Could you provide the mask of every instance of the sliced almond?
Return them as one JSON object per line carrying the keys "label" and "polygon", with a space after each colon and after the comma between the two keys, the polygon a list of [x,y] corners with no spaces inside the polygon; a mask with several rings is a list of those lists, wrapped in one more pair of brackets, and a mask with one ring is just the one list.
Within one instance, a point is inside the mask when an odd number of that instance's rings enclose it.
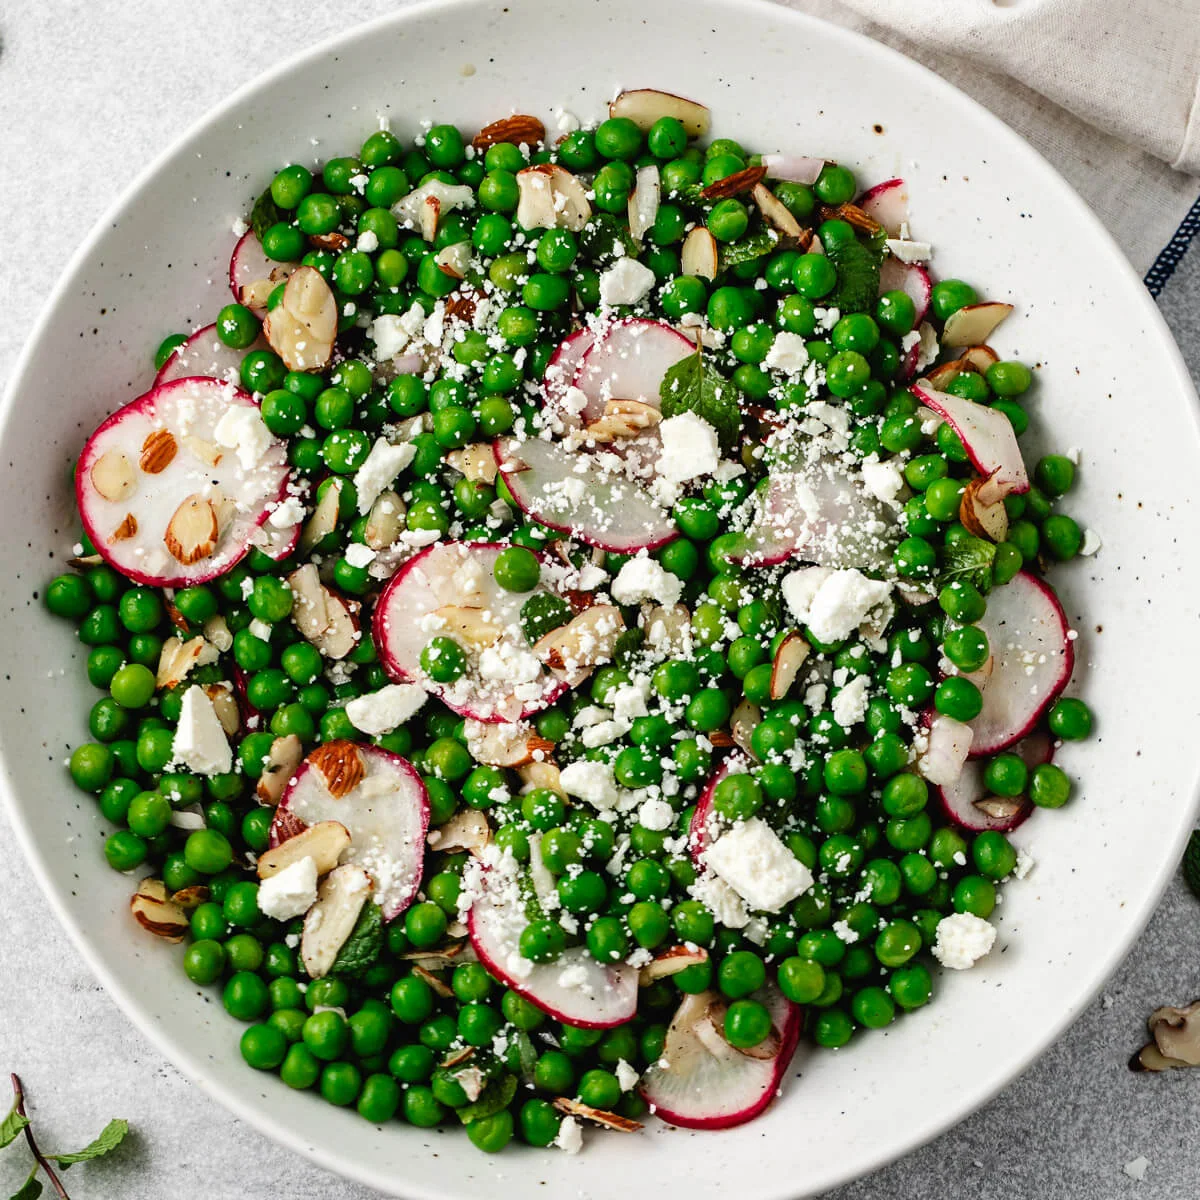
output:
{"label": "sliced almond", "polygon": [[268,342],[290,370],[307,371],[323,369],[331,358],[336,337],[339,314],[337,301],[330,287],[316,269],[308,266],[300,266],[290,275],[279,303],[265,316],[263,332]]}
{"label": "sliced almond", "polygon": [[465,279],[472,256],[472,248],[469,242],[464,241],[455,243],[444,247],[435,255],[435,264],[442,273],[459,280]]}
{"label": "sliced almond", "polygon": [[766,174],[766,168],[761,165],[744,168],[712,183],[702,189],[701,194],[704,198],[710,200],[726,198],[750,191],[763,180]]}
{"label": "sliced almond", "polygon": [[116,503],[128,498],[137,490],[137,480],[133,465],[129,458],[118,450],[109,450],[97,458],[93,464],[89,473],[91,484],[103,499]]}
{"label": "sliced almond", "polygon": [[140,925],[149,932],[174,943],[181,943],[190,926],[184,909],[169,896],[162,880],[148,878],[142,880],[130,901],[131,912]]}
{"label": "sliced almond", "polygon": [[137,535],[138,523],[132,513],[127,513],[121,522],[117,525],[108,539],[109,544],[129,539]]}
{"label": "sliced almond", "polygon": [[442,969],[459,961],[467,961],[471,956],[467,953],[471,946],[466,942],[454,942],[438,948],[410,951],[398,956],[404,961],[416,962],[430,970]]}
{"label": "sliced almond", "polygon": [[446,605],[435,610],[433,615],[439,619],[438,633],[451,638],[466,648],[478,652],[496,644],[504,631],[504,626],[489,613],[481,609],[457,605]]}
{"label": "sliced almond", "polygon": [[176,439],[168,429],[154,430],[144,440],[139,460],[139,465],[142,471],[148,474],[159,474],[173,461],[177,453],[178,447]]}
{"label": "sliced almond", "polygon": [[730,731],[733,743],[750,756],[756,758],[751,748],[751,736],[762,720],[762,713],[758,706],[743,698],[733,710],[730,720]]}
{"label": "sliced almond", "polygon": [[1155,1010],[1148,1020],[1148,1026],[1158,1049],[1164,1057],[1193,1066],[1200,1065],[1200,1000],[1186,1007],[1164,1006]]}
{"label": "sliced almond", "polygon": [[1007,510],[1002,499],[987,504],[981,497],[981,491],[989,481],[979,478],[971,480],[964,490],[960,503],[960,519],[964,527],[975,536],[989,539],[997,543],[1006,540],[1009,527]]}
{"label": "sliced almond", "polygon": [[192,885],[175,892],[171,897],[172,902],[179,906],[185,912],[193,911],[202,904],[208,902],[211,897],[210,889],[205,885]]}
{"label": "sliced almond", "polygon": [[1190,1066],[1193,1065],[1181,1059],[1167,1056],[1162,1053],[1154,1042],[1150,1042],[1143,1047],[1129,1064],[1132,1070],[1160,1071]]}
{"label": "sliced almond", "polygon": [[641,1123],[612,1112],[595,1108],[578,1100],[559,1096],[552,1102],[555,1108],[566,1115],[582,1117],[595,1123],[613,1130],[627,1133],[636,1132],[642,1128]]}
{"label": "sliced almond", "polygon": [[442,1068],[448,1069],[459,1066],[475,1057],[475,1048],[471,1046],[464,1046],[448,1053],[442,1060],[440,1064]]}
{"label": "sliced almond", "polygon": [[588,440],[600,444],[605,444],[621,439],[636,436],[657,425],[661,420],[661,413],[658,408],[637,400],[618,399],[606,401],[604,415],[587,426],[584,432]]}
{"label": "sliced almond", "polygon": [[397,492],[388,489],[379,495],[370,509],[364,531],[364,542],[370,548],[377,551],[387,549],[395,543],[405,528],[404,521],[407,509]]}
{"label": "sliced almond", "polygon": [[231,686],[223,682],[203,685],[203,690],[213,707],[214,712],[225,734],[231,737],[239,732],[241,725],[240,711]]}
{"label": "sliced almond", "polygon": [[486,149],[495,144],[504,143],[533,146],[543,143],[545,139],[545,128],[543,122],[534,116],[526,114],[516,114],[498,120],[483,127],[472,140],[472,145],[477,151]]}
{"label": "sliced almond", "polygon": [[202,629],[205,638],[220,652],[224,653],[232,648],[233,638],[224,617],[220,614],[215,614],[204,622]]}
{"label": "sliced almond", "polygon": [[576,232],[580,231],[590,218],[592,212],[585,187],[571,172],[555,164],[538,164],[522,169],[516,176],[519,189],[519,200],[516,215],[517,223],[526,228],[563,228]]}
{"label": "sliced almond", "polygon": [[1001,820],[1006,820],[1016,815],[1021,809],[1022,805],[1018,800],[1006,797],[990,796],[974,802],[974,806],[990,818]]}
{"label": "sliced almond", "polygon": [[353,864],[345,864],[334,869],[325,878],[318,892],[318,898],[305,917],[300,947],[301,959],[311,979],[323,978],[333,966],[341,949],[352,932],[360,914],[372,891],[372,881],[363,869]]}
{"label": "sliced almond", "polygon": [[622,91],[609,105],[610,116],[630,119],[644,132],[648,132],[655,122],[663,117],[672,117],[681,123],[689,138],[704,137],[710,128],[710,110],[698,102],[670,93],[654,89],[634,89]]}
{"label": "sliced almond", "polygon": [[803,229],[792,213],[787,208],[764,183],[758,182],[751,190],[752,199],[762,213],[765,220],[785,238],[799,239]]}
{"label": "sliced almond", "polygon": [[221,449],[213,443],[193,435],[186,435],[181,440],[182,446],[201,462],[210,467],[214,467],[219,464],[223,456]]}
{"label": "sliced almond", "polygon": [[259,803],[273,807],[279,803],[288,784],[298,769],[303,757],[303,746],[299,737],[293,733],[274,739],[255,790]]}
{"label": "sliced almond", "polygon": [[447,999],[453,998],[454,994],[451,988],[441,979],[425,967],[420,965],[414,965],[412,969],[413,974],[424,981],[440,998]]}
{"label": "sliced almond", "polygon": [[647,642],[660,654],[672,657],[689,653],[692,645],[691,616],[686,605],[679,603],[672,606],[652,606],[644,610],[641,623],[646,635]]}
{"label": "sliced almond", "polygon": [[350,239],[345,235],[335,230],[324,234],[309,235],[309,243],[317,249],[337,252],[343,250],[350,244]]}
{"label": "sliced almond", "polygon": [[980,374],[984,374],[990,366],[999,361],[999,355],[989,346],[985,344],[977,344],[968,347],[960,356],[960,362],[971,367]]}
{"label": "sliced almond", "polygon": [[494,484],[498,469],[491,443],[474,443],[451,452],[446,457],[447,464],[473,482],[481,482],[489,485]]}
{"label": "sliced almond", "polygon": [[315,823],[260,855],[255,866],[259,879],[267,879],[309,856],[314,860],[319,876],[327,874],[337,866],[342,854],[351,844],[351,837],[345,826],[338,822],[329,820]]}
{"label": "sliced almond", "polygon": [[821,216],[823,220],[839,219],[849,224],[858,232],[870,235],[878,234],[883,228],[879,222],[858,206],[851,203],[846,203],[836,206],[821,206]]}
{"label": "sliced almond", "polygon": [[611,659],[618,639],[625,627],[619,608],[612,605],[596,604],[575,616],[565,625],[544,635],[533,647],[535,655],[556,671],[596,666]]}
{"label": "sliced almond", "polygon": [[361,636],[358,616],[362,606],[325,588],[325,601],[328,623],[325,629],[314,643],[324,656],[335,661],[344,658],[354,650]]}
{"label": "sliced almond", "polygon": [[939,391],[945,391],[951,382],[963,372],[963,363],[957,359],[939,365],[926,373],[926,378],[933,389]]}
{"label": "sliced almond", "polygon": [[661,193],[661,184],[658,166],[648,165],[638,169],[634,188],[629,198],[627,211],[630,234],[640,243],[648,232],[654,227],[660,207]]}
{"label": "sliced almond", "polygon": [[1013,312],[1013,305],[999,302],[986,302],[978,304],[965,306],[950,315],[945,322],[941,342],[944,347],[965,347],[985,343],[992,332]]}
{"label": "sliced almond", "polygon": [[104,559],[100,554],[84,555],[74,556],[67,560],[69,566],[77,570],[85,570],[93,566],[103,565]]}
{"label": "sliced almond", "polygon": [[306,555],[324,538],[337,529],[338,525],[342,481],[335,476],[322,491],[310,517],[301,533],[297,548],[300,555]]}
{"label": "sliced almond", "polygon": [[169,553],[182,565],[192,565],[211,554],[215,550],[219,534],[218,515],[211,501],[198,493],[193,493],[184,499],[175,511],[167,525],[163,540]]}
{"label": "sliced almond", "polygon": [[446,822],[428,833],[427,842],[431,848],[444,853],[465,851],[479,858],[491,839],[491,830],[483,813],[475,809],[465,808],[460,810]]}
{"label": "sliced almond", "polygon": [[701,947],[692,948],[682,945],[676,945],[658,953],[652,961],[642,968],[639,973],[639,986],[645,987],[654,982],[677,974],[691,966],[706,962],[709,956],[706,950]]}
{"label": "sliced almond", "polygon": [[343,798],[363,781],[365,768],[362,757],[354,743],[340,739],[324,743],[309,753],[306,760],[321,776],[332,797],[336,799]]}
{"label": "sliced almond", "polygon": [[715,279],[718,271],[719,263],[719,255],[716,240],[706,227],[697,225],[685,237],[681,250],[681,273],[711,280]]}
{"label": "sliced almond", "polygon": [[545,788],[565,799],[567,794],[561,784],[559,768],[554,763],[546,761],[534,761],[516,769],[518,777],[522,780],[522,792]]}
{"label": "sliced almond", "polygon": [[292,621],[305,639],[314,644],[330,623],[326,598],[328,593],[321,583],[317,566],[309,561],[286,576],[293,596]]}
{"label": "sliced almond", "polygon": [[786,635],[777,650],[772,665],[772,671],[769,688],[769,695],[771,700],[781,700],[788,694],[810,653],[811,647],[808,641],[798,632],[793,631]]}
{"label": "sliced almond", "polygon": [[276,281],[268,279],[261,279],[242,284],[238,290],[238,298],[240,303],[249,308],[257,310],[265,310],[271,295],[278,285]]}
{"label": "sliced almond", "polygon": [[475,760],[486,765],[501,767],[518,767],[534,761],[544,760],[554,749],[554,743],[537,734],[527,724],[490,723],[468,718],[465,723],[466,746]]}
{"label": "sliced almond", "polygon": [[442,201],[435,195],[426,195],[423,200],[418,211],[418,226],[424,240],[432,242],[436,236],[442,207]]}
{"label": "sliced almond", "polygon": [[[771,1031],[763,1041],[752,1047],[732,1047],[725,1037],[724,1032],[725,1016],[729,1006],[724,999],[714,998],[709,1004],[706,1016],[716,1034],[730,1047],[746,1057],[762,1060],[770,1060],[778,1056],[782,1047],[782,1036],[777,1028],[772,1026]],[[696,1032],[700,1035],[700,1029],[698,1025]]]}
{"label": "sliced almond", "polygon": [[173,595],[169,590],[163,597],[164,608],[172,626],[181,633],[186,634],[190,632],[190,624],[180,611],[174,601]]}
{"label": "sliced almond", "polygon": [[156,688],[161,689],[175,687],[186,678],[188,674],[208,652],[209,661],[215,661],[215,649],[202,637],[192,638],[185,640],[174,636],[164,641],[160,653],[156,676]]}

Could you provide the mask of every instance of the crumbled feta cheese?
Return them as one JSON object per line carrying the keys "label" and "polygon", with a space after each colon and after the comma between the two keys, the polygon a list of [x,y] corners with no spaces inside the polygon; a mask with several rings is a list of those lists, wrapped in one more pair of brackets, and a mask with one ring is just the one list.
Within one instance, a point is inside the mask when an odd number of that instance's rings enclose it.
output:
{"label": "crumbled feta cheese", "polygon": [[[814,636],[823,643],[834,643],[844,640],[861,625],[871,611],[889,599],[891,583],[870,579],[856,569],[830,570],[823,568],[806,568],[786,576],[782,584],[784,598],[796,619],[807,624]],[[815,575],[816,571],[826,571],[825,575]]]}
{"label": "crumbled feta cheese", "polygon": [[724,833],[701,854],[701,861],[725,881],[755,910],[777,912],[787,903],[809,889],[813,882],[813,875],[791,852],[765,821],[757,817],[741,823]]}
{"label": "crumbled feta cheese", "polygon": [[805,340],[801,335],[785,331],[778,332],[764,360],[764,366],[791,375],[797,375],[803,372],[810,360]]}
{"label": "crumbled feta cheese", "polygon": [[316,861],[310,856],[305,856],[277,873],[260,882],[258,893],[258,905],[263,915],[279,921],[286,921],[305,913],[317,898],[318,873]]}
{"label": "crumbled feta cheese", "polygon": [[1122,1170],[1125,1174],[1136,1181],[1141,1182],[1144,1178],[1150,1164],[1148,1159],[1144,1156],[1139,1156],[1123,1164]]}
{"label": "crumbled feta cheese", "polygon": [[268,623],[257,618],[252,619],[247,627],[250,634],[256,638],[266,642],[270,641],[272,634],[272,626]]}
{"label": "crumbled feta cheese", "polygon": [[640,1078],[639,1074],[624,1058],[619,1059],[614,1072],[622,1092],[628,1092],[634,1087]]}
{"label": "crumbled feta cheese", "polygon": [[345,707],[346,715],[353,725],[362,732],[372,736],[380,736],[390,732],[410,719],[424,704],[428,694],[417,684],[391,684],[377,691],[360,696],[348,701]]}
{"label": "crumbled feta cheese", "polygon": [[891,254],[902,263],[910,264],[928,261],[932,255],[932,247],[929,243],[913,241],[906,239],[894,239],[888,238],[884,243]]}
{"label": "crumbled feta cheese", "polygon": [[565,1116],[562,1121],[557,1134],[552,1144],[571,1155],[580,1153],[583,1144],[582,1129],[579,1121],[574,1116]]}
{"label": "crumbled feta cheese", "polygon": [[919,350],[915,369],[918,373],[936,360],[939,352],[939,345],[934,327],[927,322],[923,322],[919,328]]}
{"label": "crumbled feta cheese", "polygon": [[199,775],[227,774],[232,770],[232,752],[211,700],[200,685],[192,685],[184,693],[172,748],[173,760]]}
{"label": "crumbled feta cheese", "polygon": [[844,728],[849,728],[864,719],[868,705],[868,691],[870,680],[868,675],[859,675],[841,688],[833,698],[831,706],[835,721]]}
{"label": "crumbled feta cheese", "polygon": [[268,517],[268,524],[277,529],[287,529],[292,528],[303,520],[306,512],[305,507],[298,497],[289,495],[282,501],[277,504]]}
{"label": "crumbled feta cheese", "polygon": [[600,303],[610,306],[635,304],[644,298],[655,284],[656,278],[652,270],[637,260],[629,257],[623,257],[602,273],[599,280]]}
{"label": "crumbled feta cheese", "polygon": [[372,253],[379,248],[379,242],[377,234],[370,230],[368,230],[359,234],[356,241],[356,250],[366,253]]}
{"label": "crumbled feta cheese", "polygon": [[970,913],[956,913],[939,920],[936,932],[936,942],[932,951],[934,957],[947,969],[961,970],[969,968],[990,951],[996,939],[996,930],[989,922]]}
{"label": "crumbled feta cheese", "polygon": [[259,409],[242,405],[230,405],[217,422],[213,431],[214,440],[220,445],[235,451],[240,465],[245,472],[257,467],[272,445],[273,437],[263,421]]}
{"label": "crumbled feta cheese", "polygon": [[399,473],[411,463],[416,453],[415,446],[411,443],[396,445],[389,443],[385,437],[376,441],[367,457],[357,471],[353,480],[357,495],[359,515],[367,514],[378,497],[393,481]]}
{"label": "crumbled feta cheese", "polygon": [[674,811],[669,803],[664,800],[651,798],[644,801],[641,805],[638,812],[638,821],[646,829],[657,832],[664,831],[670,828],[674,818]]}
{"label": "crumbled feta cheese", "polygon": [[1102,545],[1099,535],[1089,527],[1084,530],[1079,551],[1080,555],[1085,557],[1094,555],[1098,552]]}
{"label": "crumbled feta cheese", "polygon": [[630,721],[648,715],[647,700],[650,682],[646,679],[641,686],[634,682],[620,684],[611,694],[609,698],[615,720]]}
{"label": "crumbled feta cheese", "polygon": [[611,765],[581,759],[571,763],[561,769],[559,779],[560,786],[569,795],[585,801],[600,809],[607,809],[616,806],[618,793]]}
{"label": "crumbled feta cheese", "polygon": [[683,589],[682,580],[664,568],[660,563],[642,552],[637,556],[624,563],[610,586],[611,595],[618,604],[629,605],[651,600],[668,607],[678,603]]}
{"label": "crumbled feta cheese", "polygon": [[905,483],[899,464],[893,459],[881,461],[873,455],[863,461],[861,470],[864,486],[869,493],[883,503],[895,508],[900,507],[897,498]]}
{"label": "crumbled feta cheese", "polygon": [[833,931],[842,942],[847,945],[851,945],[859,941],[859,934],[844,920],[838,920],[833,923],[832,927]]}
{"label": "crumbled feta cheese", "polygon": [[750,919],[744,902],[729,884],[715,874],[705,874],[698,878],[688,889],[689,894],[708,908],[717,922],[730,929],[740,929],[746,927]]}
{"label": "crumbled feta cheese", "polygon": [[362,543],[352,542],[347,545],[344,555],[345,560],[350,566],[361,569],[367,567],[376,558],[376,551]]}
{"label": "crumbled feta cheese", "polygon": [[385,362],[403,351],[422,330],[426,316],[420,305],[415,303],[403,314],[383,314],[375,318],[370,325],[368,332],[375,345],[374,358],[380,362]]}
{"label": "crumbled feta cheese", "polygon": [[[437,201],[438,215],[444,217],[448,212],[461,207],[470,208],[475,205],[475,193],[469,185],[450,185],[440,180],[430,179],[404,196],[391,207],[392,214],[409,222],[412,227],[421,227],[422,210],[426,207],[426,200],[433,199]],[[433,234],[431,230],[425,240],[433,241]]]}
{"label": "crumbled feta cheese", "polygon": [[660,422],[661,449],[656,469],[659,475],[674,483],[682,483],[698,477],[713,474],[719,465],[720,455],[717,433],[709,423],[691,412],[684,412]]}
{"label": "crumbled feta cheese", "polygon": [[1013,872],[1013,877],[1019,880],[1026,878],[1036,865],[1035,860],[1029,852],[1022,848],[1018,848],[1016,863]]}

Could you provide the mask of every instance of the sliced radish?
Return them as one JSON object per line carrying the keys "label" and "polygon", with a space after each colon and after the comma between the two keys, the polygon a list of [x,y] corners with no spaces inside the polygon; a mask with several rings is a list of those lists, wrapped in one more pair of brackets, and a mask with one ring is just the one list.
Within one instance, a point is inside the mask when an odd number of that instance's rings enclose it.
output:
{"label": "sliced radish", "polygon": [[674,328],[664,322],[640,318],[628,318],[613,323],[585,352],[573,382],[586,395],[588,404],[581,414],[585,425],[602,417],[608,400],[638,400],[658,409],[660,405],[660,390],[665,373],[669,368],[695,352],[694,344]]}
{"label": "sliced radish", "polygon": [[970,724],[974,732],[971,748],[972,757],[994,754],[1010,746],[1031,732],[1038,720],[1069,682],[1074,662],[1074,646],[1066,617],[1056,595],[1046,583],[1024,570],[1007,583],[988,592],[986,612],[978,624],[987,635],[993,658],[993,670],[982,692],[983,710]]}
{"label": "sliced radish", "polygon": [[336,741],[324,743],[311,752],[292,778],[282,798],[271,828],[271,846],[286,840],[285,829],[295,828],[294,818],[310,827],[328,821],[342,824],[350,835],[350,845],[340,853],[342,863],[355,863],[369,874],[374,884],[374,897],[387,921],[406,911],[420,887],[429,814],[428,797],[419,775],[407,760],[377,746]]}
{"label": "sliced radish", "polygon": [[498,979],[554,1018],[579,1028],[604,1029],[621,1025],[636,1015],[638,995],[638,969],[624,963],[605,965],[592,958],[583,946],[567,948],[554,963],[534,964],[520,954],[519,939],[528,922],[520,880],[503,859],[491,867],[467,867],[478,881],[471,886],[475,896],[467,920],[470,939],[478,958]]}
{"label": "sliced radish", "polygon": [[987,486],[980,489],[979,498],[984,505],[992,504],[1010,494],[1022,493],[1029,490],[1029,480],[1016,434],[1010,421],[1003,412],[951,394],[937,391],[924,380],[918,380],[911,389],[921,402],[946,420],[959,436],[972,463],[987,481]]}
{"label": "sliced radish", "polygon": [[[428,547],[402,566],[379,597],[374,614],[374,638],[382,664],[393,680],[419,683],[458,714],[487,722],[512,722],[531,715],[553,703],[569,686],[535,656],[520,626],[520,610],[532,593],[514,593],[501,588],[494,580],[495,559],[506,547],[500,544],[444,542]],[[451,636],[468,652],[469,670],[453,683],[436,683],[420,667],[420,653],[434,635]],[[485,654],[505,670],[480,670]],[[543,582],[536,590],[551,591]]]}
{"label": "sliced radish", "polygon": [[[961,827],[972,832],[996,831],[1007,832],[1016,828],[1030,816],[1035,806],[1026,796],[1012,798],[989,796],[984,784],[984,764],[978,760],[968,760],[954,783],[934,787],[948,817]],[[1030,770],[1053,759],[1053,740],[1044,732],[1036,732],[1014,744],[1012,749],[1026,764]]]}
{"label": "sliced radish", "polygon": [[745,1053],[726,1043],[722,1033],[724,1002],[712,991],[684,997],[667,1032],[662,1056],[645,1071],[638,1089],[655,1114],[670,1124],[691,1129],[721,1129],[743,1124],[760,1114],[776,1095],[796,1049],[801,1030],[802,1010],[783,996],[772,981],[751,996],[767,1007],[774,1028],[767,1041]]}
{"label": "sliced radish", "polygon": [[627,553],[641,549],[654,550],[673,540],[679,533],[672,518],[640,483],[629,479],[618,470],[608,470],[609,463],[598,455],[573,451],[560,444],[539,440],[498,439],[493,447],[499,472],[520,510],[551,529],[572,535],[587,543],[609,551]]}
{"label": "sliced radish", "polygon": [[189,378],[158,386],[111,415],[87,441],[76,469],[76,499],[85,530],[101,555],[119,571],[138,582],[158,586],[183,586],[204,582],[227,571],[247,553],[253,533],[268,517],[268,505],[282,497],[288,478],[286,445],[269,434],[251,397],[235,387],[205,378]]}
{"label": "sliced radish", "polygon": [[914,327],[918,326],[928,312],[932,293],[932,281],[926,269],[919,263],[904,263],[890,254],[883,262],[880,269],[879,291],[881,295],[889,291],[901,291],[911,298],[916,308]]}
{"label": "sliced radish", "polygon": [[747,771],[750,765],[749,761],[736,754],[726,758],[710,778],[695,805],[688,832],[688,849],[694,863],[702,867],[700,857],[711,843],[713,831],[710,827],[713,810],[714,795],[718,784],[730,774]]}
{"label": "sliced radish", "polygon": [[568,336],[558,347],[548,362],[543,378],[543,391],[546,407],[564,429],[576,428],[581,424],[579,410],[567,406],[567,393],[573,382],[584,356],[594,343],[595,335],[591,329],[583,328]]}
{"label": "sliced radish", "polygon": [[881,225],[891,239],[899,239],[902,235],[902,227],[907,225],[909,214],[907,185],[903,179],[894,178],[874,186],[861,195],[855,205]]}
{"label": "sliced radish", "polygon": [[241,360],[252,350],[268,348],[261,336],[248,348],[239,350],[228,347],[218,338],[215,324],[198,329],[172,353],[155,377],[155,384],[159,385],[179,379],[200,376],[208,377],[227,382],[239,383]]}
{"label": "sliced radish", "polygon": [[302,527],[299,523],[282,529],[272,526],[269,520],[260,526],[251,538],[251,544],[274,561],[281,562],[294,552],[299,541]]}
{"label": "sliced radish", "polygon": [[970,726],[943,714],[931,710],[925,714],[926,744],[917,761],[917,769],[924,778],[936,785],[949,785],[959,778],[969,755],[974,734]]}
{"label": "sliced radish", "polygon": [[229,271],[230,290],[235,301],[245,305],[260,319],[265,315],[267,299],[276,286],[287,278],[296,265],[279,263],[266,257],[256,233],[249,231],[238,240],[231,257]]}
{"label": "sliced radish", "polygon": [[766,169],[766,178],[806,185],[811,185],[815,183],[826,164],[826,159],[811,157],[774,153],[761,156],[761,163]]}

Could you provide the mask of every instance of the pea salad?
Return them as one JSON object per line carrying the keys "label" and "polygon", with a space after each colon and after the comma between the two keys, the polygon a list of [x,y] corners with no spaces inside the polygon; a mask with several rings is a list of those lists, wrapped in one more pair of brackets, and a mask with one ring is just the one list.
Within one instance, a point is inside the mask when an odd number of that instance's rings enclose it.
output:
{"label": "pea salad", "polygon": [[835,1050],[930,1003],[942,970],[966,969],[993,950],[999,886],[1032,866],[1006,836],[1038,808],[1061,808],[1073,790],[1054,749],[1091,732],[1090,710],[1062,693],[1072,673],[1075,637],[1046,575],[1099,541],[1057,507],[1074,483],[1077,455],[1047,455],[1028,468],[1020,446],[1035,374],[989,347],[1013,305],[981,299],[971,282],[931,275],[932,246],[909,233],[908,187],[896,178],[865,190],[845,164],[710,139],[707,107],[657,90],[623,91],[597,125],[512,114],[469,135],[440,123],[406,139],[380,128],[351,156],[281,166],[236,232],[226,302],[212,324],[161,343],[148,391],[109,416],[83,446],[74,477],[83,534],[70,572],[49,582],[47,608],[76,622],[96,700],[68,769],[113,829],[103,851],[114,870],[139,876],[130,911],[143,930],[177,944],[190,983],[219,991],[248,1065],[377,1123],[461,1124],[476,1148],[497,1153],[511,1141],[578,1152],[585,1129],[637,1130],[650,1113],[677,1126],[713,1130],[753,1119],[782,1091],[799,1041]]}

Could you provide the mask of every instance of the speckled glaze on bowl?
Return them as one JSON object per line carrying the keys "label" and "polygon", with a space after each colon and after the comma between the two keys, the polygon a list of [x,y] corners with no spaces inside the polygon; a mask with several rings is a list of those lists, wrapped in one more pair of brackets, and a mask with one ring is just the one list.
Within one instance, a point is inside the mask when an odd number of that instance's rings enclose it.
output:
{"label": "speckled glaze on bowl", "polygon": [[[6,474],[6,568],[0,588],[9,651],[0,694],[0,737],[8,798],[21,841],[55,909],[95,971],[133,1019],[178,1066],[239,1115],[317,1162],[383,1191],[414,1198],[612,1196],[637,1188],[662,1200],[738,1195],[743,1200],[774,1200],[818,1192],[879,1166],[959,1120],[1013,1078],[1083,1009],[1146,922],[1192,822],[1197,770],[1200,575],[1191,549],[1199,516],[1193,482],[1200,464],[1194,392],[1166,328],[1141,284],[1084,204],[1046,164],[1000,122],[922,68],[867,40],[756,0],[544,0],[534,3],[473,1],[411,7],[312,50],[232,97],[149,169],[80,247],[31,339],[7,395],[0,455]],[[1079,636],[1075,688],[1096,708],[1099,733],[1089,745],[1066,747],[1058,760],[1083,782],[1067,810],[1037,814],[1016,837],[1038,860],[1031,877],[1008,888],[999,911],[1000,946],[979,969],[941,980],[933,1006],[836,1054],[798,1054],[781,1100],[752,1125],[721,1134],[693,1134],[652,1124],[643,1137],[593,1136],[580,1159],[513,1147],[497,1160],[476,1153],[460,1135],[393,1125],[384,1130],[245,1068],[237,1050],[240,1027],[178,970],[179,950],[140,934],[128,917],[129,880],[113,875],[100,854],[104,828],[90,799],[71,789],[62,766],[69,746],[86,736],[82,651],[68,628],[47,618],[34,596],[76,540],[68,471],[87,434],[109,411],[150,385],[149,355],[165,329],[205,323],[223,302],[232,223],[279,163],[351,150],[384,113],[403,135],[429,117],[473,127],[516,109],[550,116],[559,105],[592,120],[619,86],[656,86],[699,98],[714,109],[714,136],[731,135],[756,148],[826,155],[854,165],[866,183],[901,174],[911,182],[914,234],[935,242],[938,273],[964,276],[1019,307],[993,340],[1000,351],[1042,364],[1030,406],[1036,443],[1081,450],[1080,484],[1065,506],[1101,534],[1101,554],[1065,567],[1054,577]]]}

